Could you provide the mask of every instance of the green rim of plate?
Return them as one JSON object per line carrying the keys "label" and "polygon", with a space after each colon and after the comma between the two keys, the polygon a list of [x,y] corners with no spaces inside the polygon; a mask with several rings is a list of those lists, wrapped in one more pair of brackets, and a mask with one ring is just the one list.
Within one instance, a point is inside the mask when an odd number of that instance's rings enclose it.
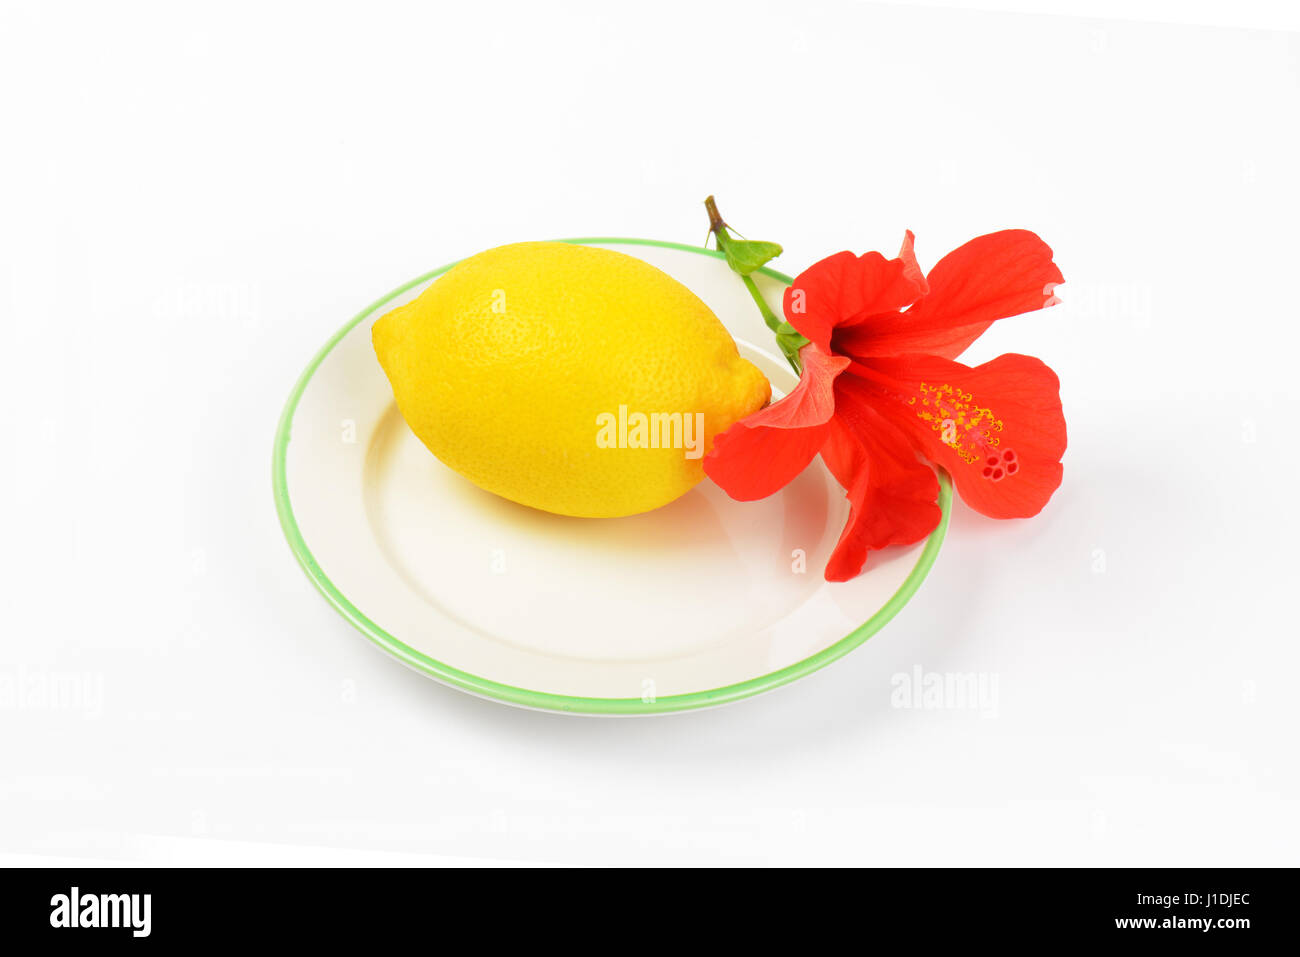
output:
{"label": "green rim of plate", "polygon": [[[768,674],[710,690],[662,697],[649,701],[638,698],[601,698],[560,695],[503,684],[458,669],[418,652],[374,623],[334,585],[309,549],[298,526],[287,489],[286,460],[294,414],[305,389],[322,361],[349,331],[395,297],[453,268],[455,261],[405,283],[366,307],[333,335],[311,361],[294,386],[281,415],[275,437],[272,465],[272,480],[277,513],[292,552],[312,583],[338,612],[372,642],[412,668],[449,685],[477,695],[525,707],[561,712],[606,715],[649,715],[711,707],[762,693],[809,675],[858,647],[887,624],[916,592],[934,564],[949,523],[952,489],[947,473],[939,469],[941,521],[927,539],[915,566],[895,593],[876,613],[840,640],[809,657]],[[590,237],[557,241],[579,244],[612,244],[661,247],[723,259],[719,251],[674,242],[614,237]],[[765,266],[759,272],[788,286],[794,280]]]}

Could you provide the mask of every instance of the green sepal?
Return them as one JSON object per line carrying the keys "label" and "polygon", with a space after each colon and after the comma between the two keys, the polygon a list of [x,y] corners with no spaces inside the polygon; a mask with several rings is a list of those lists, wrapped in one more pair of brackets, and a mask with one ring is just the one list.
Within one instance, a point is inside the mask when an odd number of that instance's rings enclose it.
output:
{"label": "green sepal", "polygon": [[719,231],[717,234],[718,244],[732,270],[743,276],[749,275],[782,253],[783,249],[778,243],[735,239]]}
{"label": "green sepal", "polygon": [[787,322],[782,322],[775,334],[776,341],[780,349],[797,373],[801,373],[801,364],[799,360],[799,352],[810,341]]}

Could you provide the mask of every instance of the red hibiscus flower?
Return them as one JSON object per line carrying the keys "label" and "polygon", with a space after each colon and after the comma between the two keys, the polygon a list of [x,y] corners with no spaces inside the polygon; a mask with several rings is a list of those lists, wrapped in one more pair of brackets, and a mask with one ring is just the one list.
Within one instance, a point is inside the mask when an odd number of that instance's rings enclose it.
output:
{"label": "red hibiscus flower", "polygon": [[920,541],[940,522],[937,476],[929,462],[947,469],[961,498],[977,511],[997,519],[1037,515],[1061,482],[1066,433],[1055,373],[1037,358],[1009,353],[975,368],[952,361],[996,320],[1054,304],[1053,288],[1064,280],[1047,245],[1031,231],[1007,230],[976,238],[944,257],[927,276],[918,267],[908,231],[898,258],[890,260],[878,253],[831,255],[799,275],[783,296],[787,322],[810,341],[799,353],[803,371],[798,386],[786,397],[738,423],[719,436],[704,463],[707,474],[736,500],[754,500],[772,494],[800,473],[818,453],[846,492],[851,507],[849,520],[824,572],[828,581],[844,581],[859,574],[870,550]]}

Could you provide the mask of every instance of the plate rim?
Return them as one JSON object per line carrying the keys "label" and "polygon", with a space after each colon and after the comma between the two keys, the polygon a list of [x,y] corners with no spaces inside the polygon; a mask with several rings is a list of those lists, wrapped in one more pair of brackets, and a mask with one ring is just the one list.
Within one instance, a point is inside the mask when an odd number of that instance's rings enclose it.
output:
{"label": "plate rim", "polygon": [[[293,555],[313,585],[336,611],[374,644],[413,669],[459,690],[521,707],[564,713],[599,715],[652,715],[712,707],[760,694],[800,679],[843,657],[882,629],[911,599],[932,568],[946,534],[951,513],[952,487],[945,470],[938,468],[940,523],[927,538],[917,561],[897,590],[876,612],[847,635],[810,656],[766,674],[713,689],[654,698],[609,698],[563,695],[509,685],[463,671],[417,651],[370,620],[332,582],[307,545],[295,517],[288,492],[286,462],[294,414],[317,369],[339,342],[357,325],[393,299],[449,270],[462,260],[453,261],[408,281],[360,310],[324,343],[298,378],[281,413],[275,435],[272,458],[272,485],[278,519]],[[623,237],[584,237],[551,241],[583,245],[614,244],[665,248],[724,259],[719,251],[677,242]],[[765,266],[760,273],[788,286],[794,279]]]}

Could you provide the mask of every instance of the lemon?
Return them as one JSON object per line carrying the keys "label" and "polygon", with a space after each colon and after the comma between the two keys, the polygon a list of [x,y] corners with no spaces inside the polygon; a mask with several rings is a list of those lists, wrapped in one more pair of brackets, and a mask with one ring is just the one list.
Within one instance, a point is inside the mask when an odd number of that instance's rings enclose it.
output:
{"label": "lemon", "polygon": [[523,505],[570,516],[613,517],[649,511],[677,499],[703,479],[702,459],[716,434],[767,404],[771,387],[761,371],[740,356],[734,341],[712,311],[684,285],[644,261],[615,251],[565,243],[527,242],[494,248],[460,262],[414,300],[382,316],[372,328],[373,344],[406,423],[439,460],[482,488]]}

